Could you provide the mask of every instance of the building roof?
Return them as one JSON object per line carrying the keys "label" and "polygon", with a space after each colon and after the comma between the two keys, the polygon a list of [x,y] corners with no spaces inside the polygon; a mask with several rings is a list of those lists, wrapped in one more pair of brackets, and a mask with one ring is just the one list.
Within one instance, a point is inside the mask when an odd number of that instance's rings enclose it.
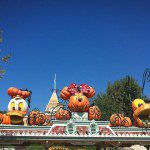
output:
{"label": "building roof", "polygon": [[102,121],[92,121],[74,122],[71,120],[67,121],[54,121],[53,125],[44,127],[45,126],[30,126],[4,125],[0,125],[0,141],[3,140],[26,140],[48,140],[53,141],[58,140],[64,142],[64,141],[73,142],[73,141],[78,142],[86,141],[87,142],[91,141],[98,142],[114,141],[131,142],[135,141],[140,142],[149,142],[150,138],[150,129],[145,129],[134,127],[109,127],[108,125],[104,125]]}
{"label": "building roof", "polygon": [[46,107],[45,112],[50,112],[54,109],[59,105],[59,101],[57,95],[56,90],[54,90],[50,99],[49,102]]}

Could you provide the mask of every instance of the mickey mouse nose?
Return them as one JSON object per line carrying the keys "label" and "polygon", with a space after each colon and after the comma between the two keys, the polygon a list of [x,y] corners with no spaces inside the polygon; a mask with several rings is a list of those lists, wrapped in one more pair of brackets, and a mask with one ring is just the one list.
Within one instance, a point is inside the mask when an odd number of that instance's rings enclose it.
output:
{"label": "mickey mouse nose", "polygon": [[82,100],[82,98],[78,98],[78,101],[81,102]]}

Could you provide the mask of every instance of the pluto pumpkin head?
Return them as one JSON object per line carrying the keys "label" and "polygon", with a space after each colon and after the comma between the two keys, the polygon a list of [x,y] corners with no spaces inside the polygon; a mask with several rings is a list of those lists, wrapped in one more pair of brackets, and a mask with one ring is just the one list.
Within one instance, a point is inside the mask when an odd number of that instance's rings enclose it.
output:
{"label": "pluto pumpkin head", "polygon": [[133,114],[133,118],[134,118],[136,122],[139,127],[146,127],[150,128],[150,103],[146,103],[141,99],[135,99],[132,103],[132,108],[134,112]]}
{"label": "pluto pumpkin head", "polygon": [[63,87],[65,88],[61,91],[60,96],[61,98],[65,100],[69,100],[68,107],[72,112],[86,112],[88,111],[90,106],[90,102],[89,102],[88,98],[92,98],[95,94],[95,93],[94,89],[86,84],[81,84],[79,87],[77,84],[73,83],[68,86],[69,87]]}

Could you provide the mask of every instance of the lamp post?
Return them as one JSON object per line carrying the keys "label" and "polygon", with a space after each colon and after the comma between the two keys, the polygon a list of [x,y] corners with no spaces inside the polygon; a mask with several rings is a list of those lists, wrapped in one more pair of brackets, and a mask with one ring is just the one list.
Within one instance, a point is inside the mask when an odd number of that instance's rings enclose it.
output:
{"label": "lamp post", "polygon": [[142,94],[143,96],[144,89],[146,82],[150,82],[150,69],[149,68],[145,69],[145,70],[143,74],[142,85]]}

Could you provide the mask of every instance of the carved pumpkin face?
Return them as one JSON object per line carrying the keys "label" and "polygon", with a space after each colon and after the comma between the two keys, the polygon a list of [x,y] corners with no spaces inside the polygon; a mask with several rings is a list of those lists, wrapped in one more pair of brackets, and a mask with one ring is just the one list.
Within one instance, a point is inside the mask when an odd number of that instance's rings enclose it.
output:
{"label": "carved pumpkin face", "polygon": [[69,120],[71,116],[69,112],[70,111],[65,110],[61,108],[61,109],[57,111],[56,115],[56,119],[59,120]]}
{"label": "carved pumpkin face", "polygon": [[14,124],[21,124],[23,123],[23,119],[25,115],[26,115],[28,110],[28,106],[25,100],[19,97],[16,97],[12,99],[11,100],[8,105],[8,111],[7,115],[11,116],[10,117],[11,123]]}
{"label": "carved pumpkin face", "polygon": [[89,120],[100,120],[102,112],[101,114],[101,111],[98,106],[93,106],[89,108],[88,117]]}
{"label": "carved pumpkin face", "polygon": [[83,93],[79,92],[80,93],[75,93],[75,94],[71,96],[68,104],[68,108],[73,112],[87,112],[89,108],[90,104],[88,99]]}
{"label": "carved pumpkin face", "polygon": [[36,120],[37,116],[39,113],[39,111],[35,110],[37,111],[33,110],[29,113],[28,118],[28,123],[31,125],[36,125]]}
{"label": "carved pumpkin face", "polygon": [[128,127],[132,126],[132,122],[130,118],[128,117],[124,117],[124,119],[121,124],[123,125],[121,126]]}
{"label": "carved pumpkin face", "polygon": [[122,126],[122,123],[124,119],[124,116],[121,114],[114,114],[110,117],[110,121],[111,125],[115,127],[116,126]]}
{"label": "carved pumpkin face", "polygon": [[132,103],[132,108],[134,112],[133,115],[133,117],[137,123],[138,126],[141,127],[146,127],[150,128],[150,105],[149,103],[145,103],[142,99],[135,99]]}
{"label": "carved pumpkin face", "polygon": [[46,119],[46,115],[44,113],[37,111],[34,110],[30,112],[28,117],[28,121],[30,125],[43,125],[45,123]]}

